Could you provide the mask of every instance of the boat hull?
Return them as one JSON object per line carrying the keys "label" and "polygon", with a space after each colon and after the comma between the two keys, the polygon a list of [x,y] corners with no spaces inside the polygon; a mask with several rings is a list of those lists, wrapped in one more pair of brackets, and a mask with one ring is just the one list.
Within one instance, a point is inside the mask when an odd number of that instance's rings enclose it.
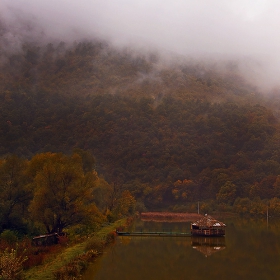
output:
{"label": "boat hull", "polygon": [[220,237],[225,235],[225,230],[223,229],[192,229],[191,231],[191,235],[196,236],[213,236]]}

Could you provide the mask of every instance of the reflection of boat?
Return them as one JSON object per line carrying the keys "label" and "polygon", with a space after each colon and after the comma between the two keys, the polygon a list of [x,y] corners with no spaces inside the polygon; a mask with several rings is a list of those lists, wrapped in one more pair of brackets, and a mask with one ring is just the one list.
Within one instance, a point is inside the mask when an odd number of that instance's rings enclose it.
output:
{"label": "reflection of boat", "polygon": [[226,225],[222,222],[221,222],[206,214],[204,217],[197,221],[193,223],[191,223],[191,233],[192,235],[201,236],[224,236],[225,234],[225,229]]}
{"label": "reflection of boat", "polygon": [[207,257],[226,248],[225,243],[225,238],[223,237],[209,237],[193,236],[191,239],[191,246],[195,249],[200,252]]}

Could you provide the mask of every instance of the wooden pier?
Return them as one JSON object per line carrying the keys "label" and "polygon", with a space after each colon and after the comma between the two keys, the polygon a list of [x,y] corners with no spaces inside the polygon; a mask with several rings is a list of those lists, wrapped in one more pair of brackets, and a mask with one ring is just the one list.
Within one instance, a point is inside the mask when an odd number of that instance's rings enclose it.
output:
{"label": "wooden pier", "polygon": [[143,231],[137,232],[124,232],[116,231],[117,235],[122,236],[154,236],[171,237],[191,237],[191,233],[173,232],[141,232]]}
{"label": "wooden pier", "polygon": [[120,236],[147,236],[180,237],[189,237],[193,236],[212,237],[220,237],[225,236],[225,229],[226,225],[222,222],[221,222],[206,214],[204,214],[206,215],[199,220],[193,223],[191,223],[191,231],[189,232],[183,232],[161,231],[159,232],[155,231],[151,231],[145,232],[141,230],[142,231],[132,232],[128,232],[116,230],[116,234]]}

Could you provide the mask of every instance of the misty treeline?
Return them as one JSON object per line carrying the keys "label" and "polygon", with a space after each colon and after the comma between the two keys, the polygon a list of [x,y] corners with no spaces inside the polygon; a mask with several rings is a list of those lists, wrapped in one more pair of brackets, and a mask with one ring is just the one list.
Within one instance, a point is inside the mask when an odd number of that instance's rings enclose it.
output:
{"label": "misty treeline", "polygon": [[[105,42],[94,41],[92,42],[76,42],[70,46],[64,43],[42,45],[33,43],[23,44],[20,50],[1,55],[1,71],[0,98],[1,102],[0,135],[0,153],[3,159],[9,154],[17,155],[21,160],[30,161],[39,154],[44,154],[49,152],[70,155],[72,150],[76,148],[89,151],[96,159],[95,169],[113,189],[119,188],[130,193],[138,202],[138,209],[194,210],[196,201],[205,201],[204,207],[205,211],[215,210],[218,204],[221,209],[234,209],[241,213],[262,213],[267,204],[272,200],[275,209],[279,202],[280,147],[279,112],[279,97],[276,93],[266,96],[260,94],[255,87],[247,83],[238,72],[238,66],[233,62],[227,62],[222,67],[212,64],[180,60],[163,59],[159,53],[141,53],[126,49],[118,49]],[[95,206],[100,206],[96,195]]]}

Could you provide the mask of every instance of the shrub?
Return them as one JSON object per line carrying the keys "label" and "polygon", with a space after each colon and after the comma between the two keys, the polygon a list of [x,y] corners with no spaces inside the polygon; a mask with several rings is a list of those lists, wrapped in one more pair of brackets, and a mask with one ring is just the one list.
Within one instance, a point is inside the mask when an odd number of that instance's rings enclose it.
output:
{"label": "shrub", "polygon": [[17,251],[13,249],[9,250],[10,249],[7,249],[1,253],[0,254],[0,279],[7,280],[11,280],[22,279],[22,274],[23,264],[27,258],[23,256],[17,256]]}
{"label": "shrub", "polygon": [[54,272],[55,279],[60,280],[71,280],[78,279],[88,266],[88,261],[98,256],[98,252],[93,250],[91,250],[86,253],[80,255],[71,262]]}
{"label": "shrub", "polygon": [[86,245],[86,251],[93,250],[95,250],[99,252],[102,252],[104,246],[104,242],[101,238],[97,237],[93,237],[89,239]]}
{"label": "shrub", "polygon": [[10,230],[4,230],[1,234],[0,236],[1,240],[5,241],[7,244],[12,245],[16,244],[16,243],[18,240],[17,234],[14,232]]}
{"label": "shrub", "polygon": [[117,232],[113,231],[109,233],[108,233],[106,237],[106,244],[108,244],[114,241],[116,237],[116,233]]}

